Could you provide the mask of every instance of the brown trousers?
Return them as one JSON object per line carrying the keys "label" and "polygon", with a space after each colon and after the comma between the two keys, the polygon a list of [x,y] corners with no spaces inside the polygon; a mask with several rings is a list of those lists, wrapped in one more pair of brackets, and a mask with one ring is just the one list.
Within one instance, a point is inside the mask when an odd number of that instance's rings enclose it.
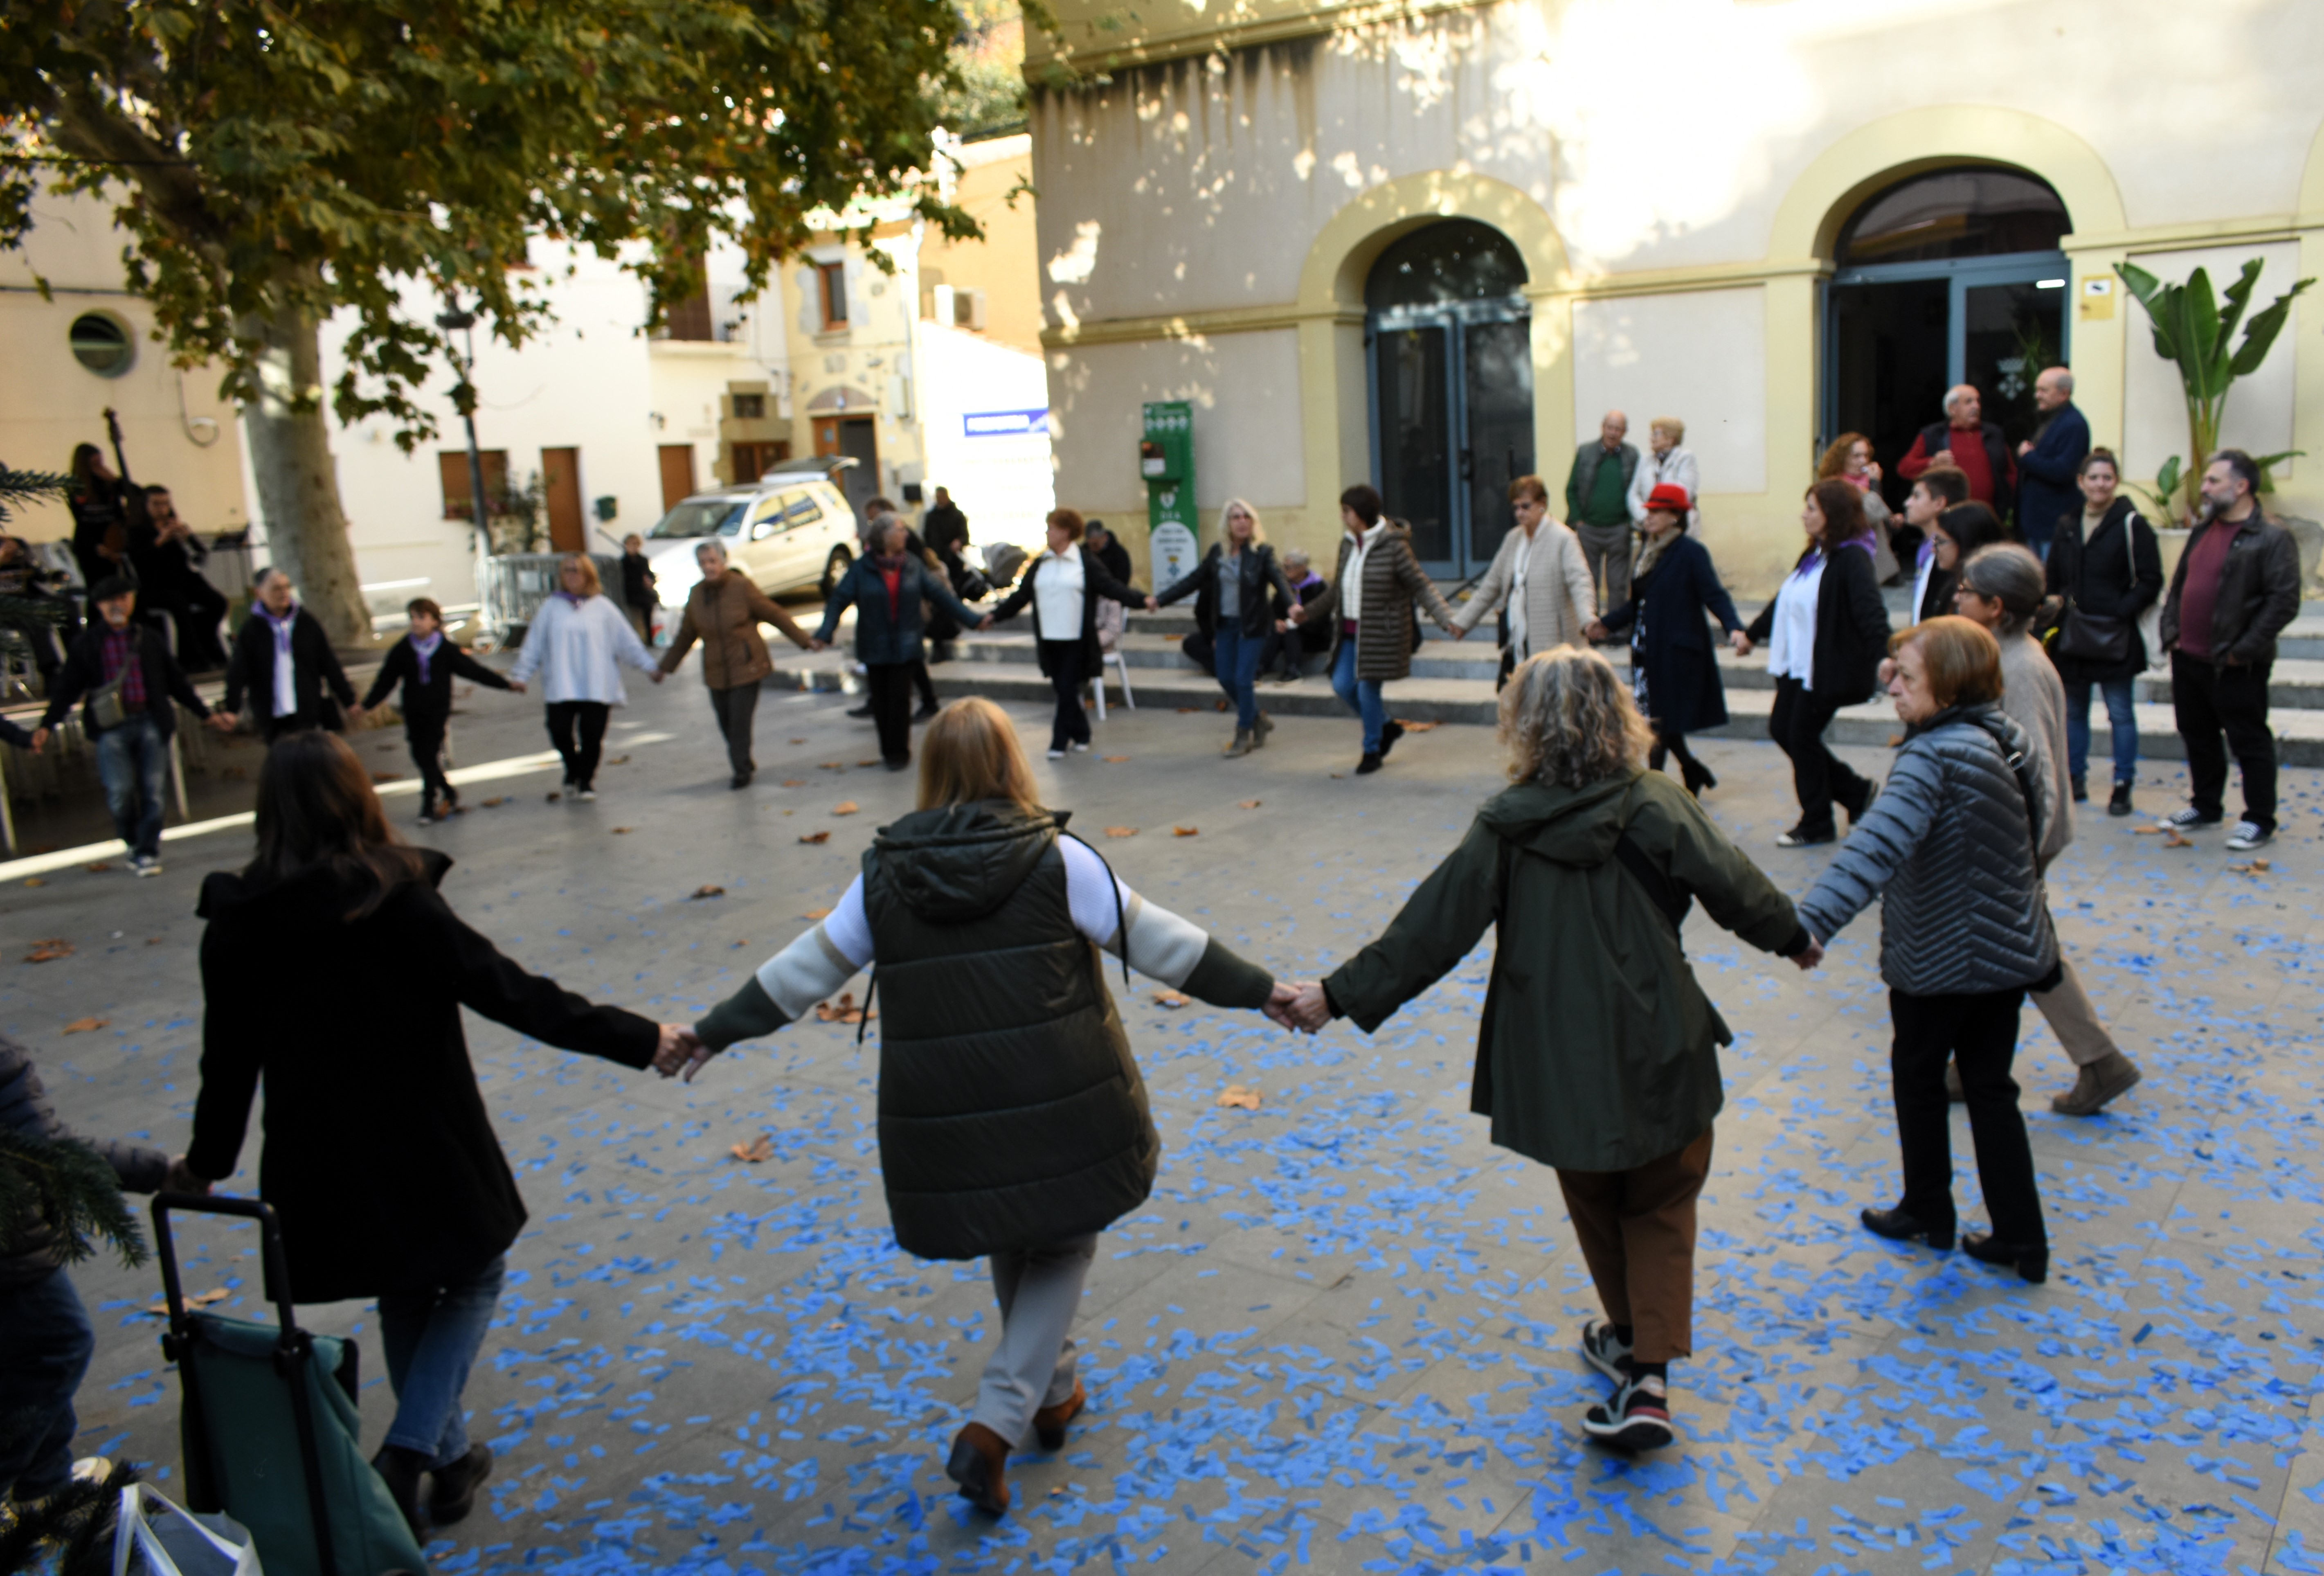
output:
{"label": "brown trousers", "polygon": [[1620,1172],[1556,1171],[1573,1226],[1609,1323],[1633,1329],[1633,1357],[1639,1362],[1659,1363],[1692,1354],[1692,1267],[1697,1227],[1696,1204],[1711,1166],[1714,1130],[1708,1129],[1687,1147],[1637,1167]]}

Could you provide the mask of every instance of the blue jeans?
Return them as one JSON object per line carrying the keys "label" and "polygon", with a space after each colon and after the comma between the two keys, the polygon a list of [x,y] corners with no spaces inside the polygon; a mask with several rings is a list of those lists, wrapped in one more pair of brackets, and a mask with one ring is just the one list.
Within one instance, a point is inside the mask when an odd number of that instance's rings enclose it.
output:
{"label": "blue jeans", "polygon": [[96,744],[98,770],[116,830],[134,857],[157,857],[165,809],[170,743],[149,714],[98,734]]}
{"label": "blue jeans", "polygon": [[1219,686],[1236,705],[1238,730],[1247,732],[1256,728],[1258,708],[1254,687],[1265,647],[1265,639],[1245,636],[1237,629],[1220,627],[1214,634],[1214,672]]}
{"label": "blue jeans", "polygon": [[391,1385],[397,1399],[397,1411],[384,1442],[425,1456],[431,1469],[447,1467],[467,1453],[468,1444],[461,1403],[465,1385],[496,1309],[505,1271],[504,1257],[496,1256],[475,1272],[431,1293],[389,1295],[379,1298],[382,1332]]}
{"label": "blue jeans", "polygon": [[72,1401],[93,1354],[93,1332],[84,1308],[68,1276],[60,1268],[28,1285],[0,1290],[0,1499],[32,1500],[58,1491],[69,1481],[78,1422]]}
{"label": "blue jeans", "polygon": [[2089,710],[2092,688],[2102,691],[2110,726],[2115,783],[2134,782],[2138,757],[2138,734],[2134,708],[2134,678],[2097,684],[2067,684],[2067,730],[2070,775],[2077,780],[2086,779],[2090,742]]}
{"label": "blue jeans", "polygon": [[1387,718],[1380,681],[1359,679],[1357,676],[1357,639],[1351,636],[1342,639],[1333,663],[1332,681],[1334,691],[1345,705],[1360,716],[1363,729],[1363,751],[1368,754],[1378,754]]}

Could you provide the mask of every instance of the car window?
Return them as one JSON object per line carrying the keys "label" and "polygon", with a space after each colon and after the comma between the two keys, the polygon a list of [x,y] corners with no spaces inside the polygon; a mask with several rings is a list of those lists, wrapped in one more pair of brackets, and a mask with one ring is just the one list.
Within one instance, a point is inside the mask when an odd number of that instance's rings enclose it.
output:
{"label": "car window", "polygon": [[803,491],[785,495],[784,511],[787,529],[798,529],[823,518],[825,511],[813,491]]}
{"label": "car window", "polygon": [[761,500],[752,510],[750,539],[756,541],[765,539],[784,528],[782,505],[783,502],[781,495],[770,495]]}
{"label": "car window", "polygon": [[674,539],[736,535],[741,528],[745,501],[727,498],[691,499],[674,506],[648,534],[653,539]]}

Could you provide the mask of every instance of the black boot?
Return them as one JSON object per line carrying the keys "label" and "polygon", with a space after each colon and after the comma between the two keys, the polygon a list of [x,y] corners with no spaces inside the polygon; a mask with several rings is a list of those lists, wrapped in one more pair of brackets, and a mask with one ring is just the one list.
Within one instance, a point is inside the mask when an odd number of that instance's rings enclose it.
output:
{"label": "black boot", "polygon": [[392,1445],[383,1445],[371,1461],[417,1540],[424,1545],[428,1540],[428,1523],[420,1506],[420,1486],[427,1469],[427,1458],[420,1452]]}
{"label": "black boot", "polygon": [[439,1527],[455,1524],[470,1513],[478,1489],[490,1475],[494,1459],[488,1445],[475,1442],[459,1461],[436,1470],[427,1512],[433,1525]]}

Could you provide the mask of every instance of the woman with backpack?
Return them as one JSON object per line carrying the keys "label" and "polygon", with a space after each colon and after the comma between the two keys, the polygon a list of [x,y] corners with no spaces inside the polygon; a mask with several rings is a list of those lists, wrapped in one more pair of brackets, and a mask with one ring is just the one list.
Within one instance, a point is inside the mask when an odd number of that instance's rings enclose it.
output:
{"label": "woman with backpack", "polygon": [[923,1258],[988,1258],[1003,1323],[969,1420],[954,1439],[945,1470],[974,1507],[997,1516],[1010,1506],[1006,1459],[1031,1437],[1054,1452],[1087,1401],[1070,1332],[1101,1231],[1148,1197],[1161,1152],[1144,1085],[1106,980],[1107,954],[1210,1005],[1261,1009],[1280,1021],[1292,991],[1190,923],[1131,892],[1092,848],[1064,832],[1067,814],[1043,808],[1012,723],[992,702],[971,697],[947,705],[923,736],[918,809],[880,831],[858,876],[833,909],[697,1024],[686,1077],[734,1042],[763,1037],[798,1018],[869,963],[882,1016],[877,1123],[887,1201],[899,1247]]}
{"label": "woman with backpack", "polygon": [[2157,535],[2127,498],[2119,494],[2119,465],[2111,450],[2093,448],[2081,464],[2078,479],[2085,508],[2058,521],[2046,566],[2047,590],[2064,599],[2068,609],[2049,650],[2065,686],[2069,770],[2075,801],[2085,800],[2090,742],[2089,710],[2093,688],[2103,696],[2111,732],[2113,785],[2107,813],[2116,817],[2131,816],[2138,751],[2138,728],[2135,712],[2135,685],[2153,659],[2140,627],[2142,615],[2160,600],[2164,582]]}
{"label": "woman with backpack", "polygon": [[1311,1030],[1343,1015],[1369,1033],[1456,966],[1490,926],[1498,937],[1477,1051],[1471,1110],[1491,1120],[1491,1142],[1554,1168],[1607,1319],[1584,1325],[1580,1351],[1616,1388],[1582,1420],[1588,1435],[1619,1450],[1647,1450],[1672,1442],[1667,1365],[1691,1354],[1696,1203],[1711,1164],[1713,1122],[1724,1101],[1717,1048],[1734,1037],[1686,963],[1679,930],[1692,902],[1749,945],[1811,966],[1821,956],[1788,900],[1682,787],[1644,765],[1653,736],[1623,681],[1596,652],[1567,646],[1532,657],[1517,669],[1500,698],[1499,726],[1511,786],[1483,804],[1462,843],[1416,890],[1384,934],[1319,984],[1301,987],[1291,1016]]}

